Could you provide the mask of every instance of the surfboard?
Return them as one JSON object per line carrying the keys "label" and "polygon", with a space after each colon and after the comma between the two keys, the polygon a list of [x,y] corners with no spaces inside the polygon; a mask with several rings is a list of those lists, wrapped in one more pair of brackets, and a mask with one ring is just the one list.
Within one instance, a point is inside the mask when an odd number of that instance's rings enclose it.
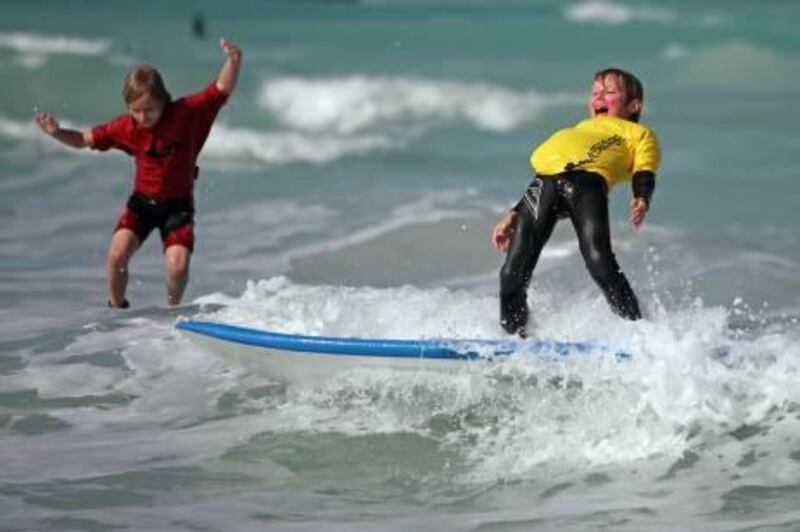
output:
{"label": "surfboard", "polygon": [[467,363],[480,361],[497,362],[512,356],[549,356],[558,357],[591,354],[606,354],[623,361],[632,357],[629,353],[609,348],[598,342],[582,341],[564,341],[532,338],[486,339],[422,339],[418,340],[354,338],[287,334],[209,321],[185,320],[177,323],[176,328],[207,350],[233,358],[250,367],[257,367],[273,378],[290,382],[323,379],[344,370],[375,368],[413,370],[454,370]]}

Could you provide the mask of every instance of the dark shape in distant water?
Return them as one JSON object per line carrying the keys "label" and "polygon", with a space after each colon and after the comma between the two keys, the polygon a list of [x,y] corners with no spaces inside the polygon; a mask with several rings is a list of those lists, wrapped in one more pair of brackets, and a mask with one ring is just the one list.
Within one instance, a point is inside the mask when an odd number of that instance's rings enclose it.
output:
{"label": "dark shape in distant water", "polygon": [[206,28],[205,19],[203,15],[199,14],[192,17],[192,33],[195,38],[201,39],[205,38],[206,34]]}

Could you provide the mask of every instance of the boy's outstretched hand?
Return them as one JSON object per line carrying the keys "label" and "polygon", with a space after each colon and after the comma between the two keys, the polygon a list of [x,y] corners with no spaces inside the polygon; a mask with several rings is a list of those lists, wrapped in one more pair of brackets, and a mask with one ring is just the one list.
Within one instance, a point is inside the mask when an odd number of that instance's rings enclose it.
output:
{"label": "boy's outstretched hand", "polygon": [[228,95],[232,94],[236,87],[242,56],[242,52],[240,48],[223,37],[220,41],[220,47],[227,57],[223,65],[216,83],[219,90]]}
{"label": "boy's outstretched hand", "polygon": [[635,229],[639,229],[645,218],[648,208],[647,201],[643,198],[632,198],[630,205],[630,213],[629,220]]}
{"label": "boy's outstretched hand", "polygon": [[241,49],[237,46],[226,39],[221,37],[220,42],[220,46],[224,53],[236,64],[240,62],[242,55]]}
{"label": "boy's outstretched hand", "polygon": [[512,236],[514,232],[514,224],[517,214],[513,211],[508,211],[497,223],[493,230],[491,240],[494,247],[500,251],[507,251],[509,247]]}
{"label": "boy's outstretched hand", "polygon": [[56,118],[52,115],[48,113],[44,112],[37,112],[35,116],[35,120],[38,125],[42,131],[51,136],[55,134],[59,129],[60,125]]}
{"label": "boy's outstretched hand", "polygon": [[92,139],[91,130],[81,131],[68,128],[62,128],[57,119],[49,113],[45,112],[36,112],[35,117],[35,121],[43,132],[60,142],[70,147],[77,148],[84,148],[92,145]]}

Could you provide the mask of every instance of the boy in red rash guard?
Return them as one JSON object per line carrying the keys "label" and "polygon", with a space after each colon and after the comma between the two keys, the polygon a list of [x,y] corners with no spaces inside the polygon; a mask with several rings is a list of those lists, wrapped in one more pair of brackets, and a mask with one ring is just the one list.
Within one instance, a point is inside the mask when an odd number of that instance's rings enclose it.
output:
{"label": "boy in red rash guard", "polygon": [[196,161],[219,110],[235,89],[243,52],[236,46],[224,39],[219,43],[226,57],[217,80],[198,93],[188,95],[173,101],[158,71],[152,67],[145,65],[134,68],[124,80],[123,95],[129,112],[106,123],[83,131],[61,128],[57,120],[49,113],[37,113],[35,120],[44,132],[67,146],[100,150],[119,149],[134,157],[136,170],[133,191],[118,222],[109,247],[106,270],[109,307],[129,307],[125,295],[128,279],[128,262],[153,229],[158,228],[163,244],[166,266],[167,300],[170,305],[179,305],[188,280],[190,258],[194,242],[193,225],[193,185],[198,171]]}

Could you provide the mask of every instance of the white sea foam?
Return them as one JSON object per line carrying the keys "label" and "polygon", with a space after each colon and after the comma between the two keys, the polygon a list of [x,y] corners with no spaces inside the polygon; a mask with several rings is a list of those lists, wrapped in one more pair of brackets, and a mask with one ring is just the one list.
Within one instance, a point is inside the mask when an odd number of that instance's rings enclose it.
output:
{"label": "white sea foam", "polygon": [[20,32],[0,32],[0,46],[25,55],[49,55],[58,54],[88,56],[96,56],[104,54],[110,49],[111,41],[107,39],[90,39],[58,35],[48,35]]}
{"label": "white sea foam", "polygon": [[462,303],[471,299],[467,292],[443,289],[425,290],[410,286],[382,289],[363,287],[319,286],[296,284],[283,277],[276,277],[271,279],[249,283],[241,297],[231,297],[220,294],[214,294],[198,299],[197,303],[205,304],[210,303],[225,304],[226,308],[215,313],[214,318],[230,323],[248,324],[266,329],[295,333],[337,336],[405,338],[441,337],[447,333],[451,336],[495,337],[499,334],[498,326],[486,317],[493,315],[494,305],[491,300],[471,301],[471,308],[462,307]]}
{"label": "white sea foam", "polygon": [[217,124],[213,128],[203,152],[205,156],[226,160],[253,161],[274,165],[297,163],[323,164],[348,156],[361,156],[395,148],[401,144],[382,135],[363,135],[357,136],[287,132],[265,132],[251,129],[230,127],[222,124]]}
{"label": "white sea foam", "polygon": [[411,121],[418,123],[464,120],[478,128],[490,131],[508,131],[536,118],[544,108],[555,105],[575,105],[583,101],[580,96],[571,94],[546,95],[535,91],[520,91],[490,84],[394,77],[349,76],[349,77],[314,79],[291,77],[279,78],[265,82],[260,91],[259,104],[274,114],[285,124],[302,130],[352,133],[376,126]]}
{"label": "white sea foam", "polygon": [[42,135],[38,128],[33,121],[33,120],[25,122],[17,121],[0,115],[0,136],[16,140],[33,140],[41,137]]}
{"label": "white sea foam", "polygon": [[[604,357],[575,357],[559,360],[522,358],[510,359],[504,370],[485,373],[475,364],[461,374],[400,376],[389,372],[355,372],[307,394],[298,394],[282,413],[298,418],[292,430],[329,430],[353,434],[406,431],[423,432],[431,417],[452,419],[453,430],[445,435],[442,444],[465,454],[471,466],[464,480],[481,483],[499,478],[524,478],[660,457],[672,461],[694,446],[723,443],[731,429],[764,421],[776,409],[800,400],[795,382],[799,372],[800,351],[790,335],[766,334],[749,343],[730,340],[727,328],[728,310],[704,307],[698,303],[682,308],[660,308],[651,320],[632,323],[614,317],[600,298],[585,300],[569,295],[529,293],[538,313],[537,336],[563,338],[593,338],[633,351],[634,359],[623,363]],[[412,338],[453,336],[491,338],[502,336],[496,321],[497,299],[463,290],[425,290],[409,286],[391,289],[299,285],[280,277],[249,284],[240,298],[214,294],[200,300],[227,306],[204,317],[276,331],[339,336]],[[727,353],[720,359],[721,345]]]}
{"label": "white sea foam", "polygon": [[[604,467],[647,469],[656,459],[660,467],[697,448],[725,459],[713,463],[723,472],[748,451],[769,451],[793,432],[774,419],[789,405],[800,402],[797,386],[799,352],[796,332],[761,334],[749,342],[731,341],[727,332],[728,310],[695,304],[682,308],[662,308],[651,320],[632,323],[613,317],[599,297],[587,299],[569,294],[531,292],[530,297],[541,317],[535,334],[548,337],[595,338],[634,351],[634,359],[623,363],[609,357],[576,357],[565,359],[511,359],[506,369],[487,371],[487,365],[474,364],[452,374],[355,371],[310,390],[290,389],[285,395],[247,394],[273,385],[267,376],[247,374],[212,353],[194,347],[166,323],[133,316],[108,329],[109,323],[90,324],[66,347],[24,356],[29,365],[1,383],[11,390],[37,390],[39,398],[64,404],[50,413],[70,428],[33,438],[11,435],[0,453],[7,461],[6,479],[22,482],[34,472],[42,479],[84,477],[86,460],[91,456],[94,475],[128,471],[145,461],[167,467],[221,455],[261,433],[416,434],[430,441],[459,464],[455,483],[493,483],[500,479],[562,478]],[[223,309],[202,311],[194,316],[284,332],[365,337],[502,337],[497,321],[497,298],[466,290],[424,289],[408,286],[386,289],[297,284],[280,277],[251,283],[241,296],[208,295],[200,300],[225,305]],[[729,434],[740,426],[768,426],[772,438],[739,442]],[[124,404],[87,408],[80,401],[108,394],[135,398]],[[115,351],[124,358],[125,366],[94,365],[82,358]],[[229,396],[239,397],[234,416],[219,416],[221,406]],[[777,458],[754,465],[764,477],[774,478]],[[798,473],[797,466],[779,472],[789,483]],[[87,435],[101,435],[102,445],[95,445]],[[727,346],[725,356],[719,357],[719,345]]]}
{"label": "white sea foam", "polygon": [[603,0],[590,0],[569,6],[564,11],[564,16],[569,20],[580,23],[598,23],[612,25],[621,25],[636,21],[666,23],[673,21],[675,17],[675,13],[667,9],[652,7],[634,7],[615,2]]}

